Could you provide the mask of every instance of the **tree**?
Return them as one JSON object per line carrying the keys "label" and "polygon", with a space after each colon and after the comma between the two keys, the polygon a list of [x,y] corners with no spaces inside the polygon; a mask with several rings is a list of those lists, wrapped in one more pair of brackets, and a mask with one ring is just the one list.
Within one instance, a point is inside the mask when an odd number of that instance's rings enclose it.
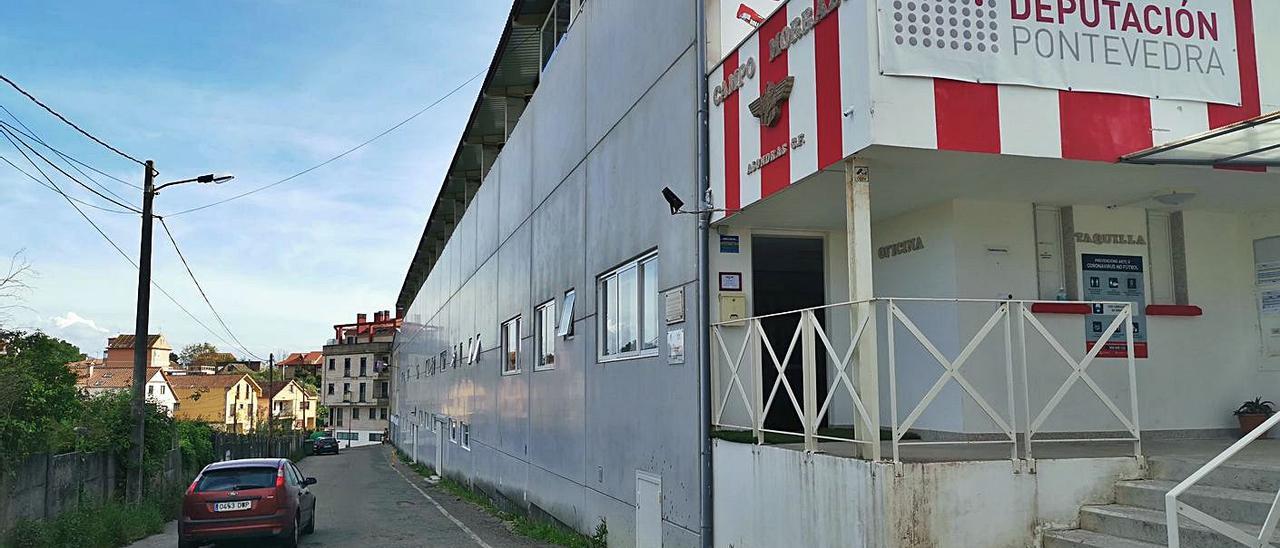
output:
{"label": "tree", "polygon": [[21,306],[23,294],[30,290],[27,280],[36,274],[25,259],[23,252],[20,250],[11,256],[7,270],[0,270],[0,324],[8,319],[8,311]]}
{"label": "tree", "polygon": [[189,344],[180,350],[178,354],[179,363],[188,368],[195,368],[214,365],[212,360],[219,352],[218,348],[212,344],[207,342]]}
{"label": "tree", "polygon": [[38,332],[32,333],[0,330],[0,347],[6,350],[0,354],[0,448],[0,459],[10,464],[33,453],[48,450],[60,450],[69,436],[70,425],[78,416],[80,408],[75,374],[65,365],[83,357],[79,349],[67,342]]}

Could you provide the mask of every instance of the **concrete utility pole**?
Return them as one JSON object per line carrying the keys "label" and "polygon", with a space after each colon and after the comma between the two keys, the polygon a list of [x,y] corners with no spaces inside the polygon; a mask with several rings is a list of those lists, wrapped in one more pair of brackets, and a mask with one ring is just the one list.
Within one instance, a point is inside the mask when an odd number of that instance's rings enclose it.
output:
{"label": "concrete utility pole", "polygon": [[131,445],[126,487],[127,501],[136,502],[141,499],[144,473],[142,469],[145,437],[145,377],[149,344],[149,307],[151,280],[151,258],[152,252],[154,181],[154,161],[146,160],[144,168],[144,179],[138,287],[137,292],[131,412],[134,424],[131,434]]}
{"label": "concrete utility pole", "polygon": [[157,173],[151,160],[145,162],[140,252],[138,265],[139,271],[137,293],[131,414],[133,421],[126,482],[126,499],[131,502],[141,501],[144,483],[143,461],[144,457],[146,405],[145,400],[146,370],[149,351],[149,314],[152,256],[153,214],[153,198],[165,187],[191,182],[219,184],[231,180],[234,176],[209,174],[155,186],[154,177]]}

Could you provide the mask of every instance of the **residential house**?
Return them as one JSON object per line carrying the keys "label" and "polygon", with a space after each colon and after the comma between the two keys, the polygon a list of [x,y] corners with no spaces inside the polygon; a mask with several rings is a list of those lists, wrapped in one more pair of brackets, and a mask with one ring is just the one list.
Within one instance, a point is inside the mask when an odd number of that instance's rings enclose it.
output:
{"label": "residential house", "polygon": [[[134,362],[134,346],[135,336],[122,334],[108,339],[108,343],[105,351],[104,366],[109,367],[115,367],[132,366]],[[171,361],[171,356],[173,349],[163,335],[159,334],[148,335],[146,367],[158,367],[166,369],[172,368]]]}
{"label": "residential house", "polygon": [[262,390],[259,400],[258,411],[258,420],[262,422],[267,420],[268,411],[276,426],[294,430],[314,429],[316,422],[316,412],[318,404],[318,396],[300,382],[291,379],[287,380],[260,383]]}
{"label": "residential house", "polygon": [[321,386],[321,402],[329,408],[328,425],[334,429],[335,437],[352,445],[380,443],[390,424],[389,413],[392,378],[389,365],[393,338],[404,320],[392,316],[389,310],[374,312],[373,321],[368,321],[366,314],[357,314],[357,323],[335,325],[335,339],[323,348],[324,365]]}
{"label": "residential house", "polygon": [[[85,395],[92,396],[108,392],[131,390],[134,378],[132,367],[112,367],[90,366],[86,377],[77,381],[77,386]],[[154,367],[146,369],[146,399],[164,408],[169,416],[174,416],[178,401],[168,377],[162,368]]]}
{"label": "residential house", "polygon": [[243,373],[258,372],[263,371],[263,362],[254,360],[236,360],[234,356],[228,353],[218,353],[231,358],[227,360],[216,360],[216,371],[221,374]]}
{"label": "residential house", "polygon": [[307,372],[316,377],[320,377],[320,369],[324,359],[322,351],[312,351],[303,353],[292,353],[284,359],[276,363],[277,367],[279,368],[283,378],[295,378],[298,372]]}
{"label": "residential house", "polygon": [[259,399],[263,388],[247,374],[211,374],[206,375],[174,375],[170,379],[179,402],[177,418],[206,422],[216,428],[230,432],[245,433],[255,430]]}
{"label": "residential house", "polygon": [[87,359],[66,363],[67,368],[76,374],[78,382],[91,376],[95,369],[102,367],[104,363],[102,359],[96,358],[85,358]]}

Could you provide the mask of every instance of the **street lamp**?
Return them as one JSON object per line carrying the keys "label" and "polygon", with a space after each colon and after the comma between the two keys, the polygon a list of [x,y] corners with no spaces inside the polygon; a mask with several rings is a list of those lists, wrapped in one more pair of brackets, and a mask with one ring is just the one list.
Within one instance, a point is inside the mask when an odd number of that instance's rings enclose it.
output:
{"label": "street lamp", "polygon": [[141,500],[144,479],[142,467],[145,437],[145,407],[144,392],[149,336],[149,309],[151,278],[153,219],[153,200],[161,189],[185,183],[204,183],[221,184],[231,180],[235,176],[209,174],[162,184],[157,187],[154,183],[155,170],[153,161],[149,160],[145,162],[141,235],[134,349],[133,380],[131,410],[134,423],[132,432],[126,494],[129,501],[136,502]]}

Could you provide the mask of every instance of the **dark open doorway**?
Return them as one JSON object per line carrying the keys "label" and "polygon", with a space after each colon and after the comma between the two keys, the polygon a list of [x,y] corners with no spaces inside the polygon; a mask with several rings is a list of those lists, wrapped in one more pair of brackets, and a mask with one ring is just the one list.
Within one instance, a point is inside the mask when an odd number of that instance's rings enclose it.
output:
{"label": "dark open doorway", "polygon": [[[765,236],[752,235],[753,314],[759,316],[825,305],[824,244],[821,238]],[[779,360],[783,360],[799,323],[800,314],[787,314],[762,320],[762,326]],[[797,432],[802,431],[801,423],[784,388],[780,386],[765,421],[765,428]],[[786,378],[803,409],[803,389],[802,356],[799,339],[784,369]],[[767,399],[777,377],[777,371],[762,342],[762,375],[764,395]],[[827,392],[826,352],[817,352],[817,388],[818,404],[825,400]],[[825,326],[825,313],[818,312],[818,322]]]}

